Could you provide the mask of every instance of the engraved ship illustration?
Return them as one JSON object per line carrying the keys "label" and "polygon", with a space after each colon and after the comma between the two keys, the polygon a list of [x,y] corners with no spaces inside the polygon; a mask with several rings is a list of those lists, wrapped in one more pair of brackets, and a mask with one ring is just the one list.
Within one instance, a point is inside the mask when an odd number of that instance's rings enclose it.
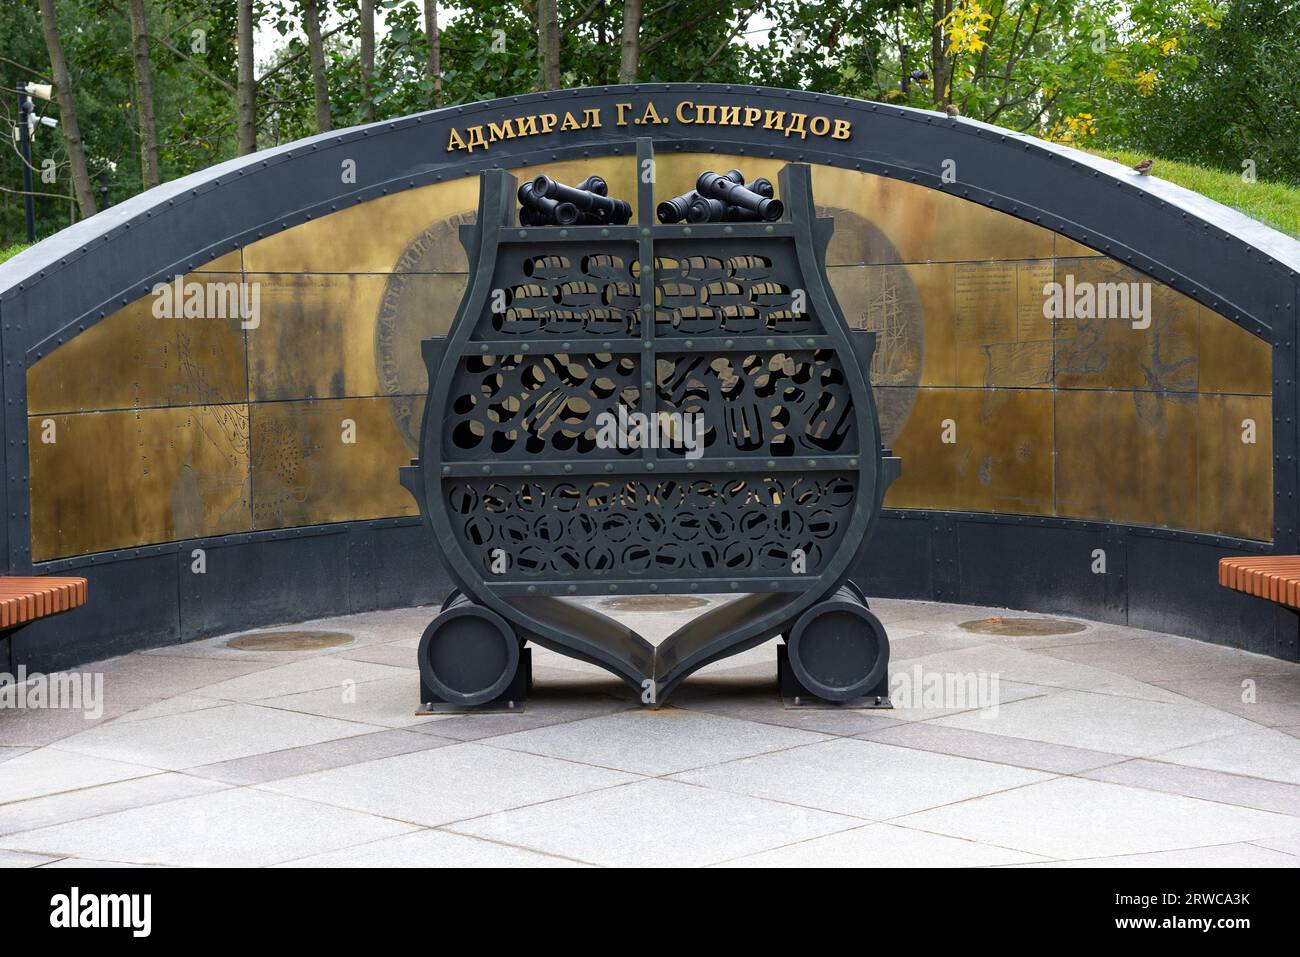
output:
{"label": "engraved ship illustration", "polygon": [[[781,691],[789,697],[887,707],[889,639],[850,575],[861,562],[887,486],[899,472],[899,461],[883,448],[869,379],[876,334],[848,328],[825,275],[825,252],[834,221],[815,218],[809,166],[790,163],[777,178],[784,211],[779,220],[658,225],[653,184],[641,182],[629,225],[520,225],[519,183],[502,169],[482,173],[477,223],[460,229],[471,266],[468,285],[448,335],[422,343],[429,384],[418,458],[400,472],[456,586],[420,643],[421,700],[434,709],[516,707],[528,691],[530,642],[600,666],[625,680],[648,706],[661,704],[692,671],[781,635]],[[650,595],[738,595],[708,611],[656,645],[576,597]],[[638,139],[638,163],[652,158],[652,145]]]}
{"label": "engraved ship illustration", "polygon": [[864,327],[876,333],[877,340],[871,366],[871,380],[878,385],[903,385],[909,382],[914,370],[909,362],[906,349],[908,340],[906,320],[903,315],[899,299],[896,280],[886,272],[882,277],[880,291],[869,304]]}

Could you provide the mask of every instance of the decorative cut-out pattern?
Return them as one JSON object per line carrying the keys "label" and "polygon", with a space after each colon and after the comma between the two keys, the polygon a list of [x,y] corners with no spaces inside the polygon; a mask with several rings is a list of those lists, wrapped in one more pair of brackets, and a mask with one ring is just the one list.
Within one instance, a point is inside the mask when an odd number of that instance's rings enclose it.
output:
{"label": "decorative cut-out pattern", "polygon": [[[820,453],[850,454],[857,451],[857,436],[849,387],[841,364],[831,349],[805,352],[750,354],[737,353],[660,355],[656,364],[657,396],[660,410],[685,416],[703,415],[704,452],[715,455],[749,454],[775,456]],[[680,449],[667,448],[669,454],[682,454]]]}
{"label": "decorative cut-out pattern", "polygon": [[829,474],[812,477],[783,474],[770,476],[661,480],[508,480],[456,481],[446,486],[449,515],[465,549],[489,581],[586,580],[599,575],[680,578],[695,575],[741,579],[817,573],[834,554],[851,516],[857,488],[852,474]]}
{"label": "decorative cut-out pattern", "polygon": [[502,248],[493,282],[497,294],[490,297],[479,326],[479,338],[532,335],[625,337],[639,335],[640,287],[632,275],[637,246],[629,244],[584,244],[564,243]]}
{"label": "decorative cut-out pattern", "polygon": [[635,449],[598,448],[598,415],[623,407],[631,414],[638,408],[639,392],[636,386],[637,359],[617,354],[566,355],[470,355],[461,360],[445,430],[445,454],[448,459],[471,459],[595,456],[616,457],[635,453]]}
{"label": "decorative cut-out pattern", "polygon": [[[794,272],[793,246],[772,240],[763,247],[776,254],[756,254],[752,243],[745,247],[730,243],[718,243],[717,254],[702,254],[699,247],[680,247],[681,254],[656,257],[656,330],[658,335],[747,334],[806,334],[819,329]],[[676,253],[680,245],[665,243],[665,250]]]}

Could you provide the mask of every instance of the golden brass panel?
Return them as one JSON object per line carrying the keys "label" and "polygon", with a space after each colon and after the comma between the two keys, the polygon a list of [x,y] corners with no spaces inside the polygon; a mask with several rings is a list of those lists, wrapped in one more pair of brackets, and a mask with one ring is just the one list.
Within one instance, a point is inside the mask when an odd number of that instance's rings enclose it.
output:
{"label": "golden brass panel", "polygon": [[194,272],[213,273],[237,273],[242,271],[242,249],[237,249],[219,256],[207,263],[196,267]]}
{"label": "golden brass panel", "polygon": [[249,244],[243,249],[245,270],[252,272],[325,272],[388,273],[394,271],[463,272],[467,269],[466,256],[458,238],[457,223],[473,222],[478,200],[478,177],[468,177],[416,188],[347,207]]}
{"label": "golden brass panel", "polygon": [[1134,392],[1062,391],[1056,393],[1055,427],[1057,440],[1056,487],[1057,515],[1185,529],[1198,529],[1198,396],[1185,394]]}
{"label": "golden brass panel", "polygon": [[[389,398],[351,398],[347,399],[261,403],[251,405],[253,500],[254,525],[257,530],[418,514],[413,498],[398,483],[398,467],[409,463],[413,451],[398,430]],[[422,411],[422,399],[410,397],[418,416]],[[356,441],[344,441],[350,434]]]}
{"label": "golden brass panel", "polygon": [[1047,390],[1021,389],[1001,389],[996,391],[961,390],[979,398],[965,399],[957,425],[958,446],[964,451],[957,468],[957,490],[963,509],[1035,515],[1053,515],[1053,395]]}
{"label": "golden brass panel", "polygon": [[[1148,277],[1074,240],[941,191],[851,170],[813,165],[814,191],[837,224],[828,253],[830,283],[851,326],[876,331],[878,348],[870,370],[885,442],[904,458],[904,473],[885,498],[889,507],[991,511],[1159,525],[1267,540],[1272,532],[1271,347],[1166,285],[1152,282],[1152,324],[1143,331],[1124,318],[1049,321],[1042,312],[1047,281],[1151,282]],[[419,343],[447,332],[467,282],[458,226],[473,220],[479,181],[471,176],[352,206],[219,257],[190,276],[210,282],[259,282],[261,325],[244,333],[236,320],[155,320],[150,295],[124,307],[46,356],[28,371],[35,560],[228,532],[416,514],[416,505],[396,481],[397,469],[415,455],[427,381]],[[784,161],[732,155],[668,153],[655,160],[658,198],[690,190],[700,170],[736,168],[775,180]],[[596,172],[629,202],[637,195],[634,155],[546,163],[542,171],[568,182]],[[1240,441],[1245,418],[1256,421],[1256,443]],[[57,444],[40,442],[47,418],[55,424]],[[956,444],[941,442],[947,419],[956,424]],[[355,423],[356,444],[343,442],[344,419]],[[522,180],[540,169],[513,169]]]}
{"label": "golden brass panel", "polygon": [[1264,540],[1272,539],[1272,397],[1225,395],[1200,395],[1199,400],[1199,519],[1196,527],[1201,531]]}
{"label": "golden brass panel", "polygon": [[[964,454],[959,444],[947,444],[942,441],[943,421],[956,415],[968,400],[961,395],[966,390],[925,388],[878,388],[875,394],[887,402],[894,393],[906,393],[911,412],[890,446],[903,460],[902,474],[888,489],[884,501],[886,507],[907,508],[960,509],[957,485],[958,468]],[[979,398],[978,393],[970,392],[970,396]]]}
{"label": "golden brass panel", "polygon": [[[903,476],[892,485],[885,499],[886,507],[935,508],[1052,515],[1052,394],[1045,390],[1001,390],[920,388],[911,415],[892,447],[904,460]],[[956,442],[944,442],[946,429]]]}
{"label": "golden brass panel", "polygon": [[[1050,259],[1053,253],[1053,233],[1041,227],[949,194],[895,179],[827,166],[813,165],[813,189],[821,211],[836,216],[836,229],[828,249],[827,264],[874,264],[1035,259]],[[748,171],[741,156],[732,164]],[[842,209],[854,214],[843,221],[838,212]]]}
{"label": "golden brass panel", "polygon": [[1228,393],[1269,396],[1272,392],[1272,350],[1270,345],[1209,308],[1200,305],[1198,312],[1200,351],[1200,392],[1205,393]]}
{"label": "golden brass panel", "polygon": [[[30,417],[28,424],[32,497],[33,560],[37,561],[182,539],[249,531],[251,523],[248,489],[248,413],[245,404],[186,409],[174,408]],[[52,424],[54,443],[46,443]]]}
{"label": "golden brass panel", "polygon": [[1050,260],[1013,262],[959,263],[952,267],[954,286],[952,312],[933,316],[933,337],[927,328],[927,340],[939,349],[945,334],[950,339],[955,358],[954,382],[959,385],[1011,388],[1043,388],[1051,385],[1053,356],[1052,323],[1044,316],[1042,286],[1053,279],[1053,265]]}
{"label": "golden brass panel", "polygon": [[[478,201],[479,177],[469,176],[404,191],[348,207],[252,243],[244,249],[244,268],[250,272],[331,273],[466,272],[468,260],[459,240],[458,225],[473,222]],[[608,180],[611,194],[635,201],[635,156],[593,158],[547,164],[545,170],[563,181],[567,177],[575,182],[594,172]],[[538,167],[521,167],[510,171],[522,180],[539,172]]]}
{"label": "golden brass panel", "polygon": [[1133,318],[1061,318],[1057,323],[1056,383],[1060,388],[1099,388],[1186,392],[1196,392],[1199,378],[1199,340],[1198,305],[1191,299],[1108,257],[1058,260],[1055,280],[1068,292],[1069,277],[1073,277],[1076,290],[1083,288],[1078,284],[1150,284],[1150,327],[1135,329]]}
{"label": "golden brass panel", "polygon": [[1078,258],[1103,256],[1103,253],[1061,234],[1054,234],[1054,257],[1059,258]]}
{"label": "golden brass panel", "polygon": [[425,393],[427,380],[419,346],[423,339],[447,333],[466,285],[465,275],[249,274],[249,281],[260,283],[262,307],[261,325],[248,331],[250,384],[253,401]]}
{"label": "golden brass panel", "polygon": [[[155,298],[151,293],[114,312],[33,364],[27,372],[29,414],[242,402],[246,396],[245,345],[239,319],[156,318],[153,313]],[[239,282],[238,274],[189,274],[186,282]]]}

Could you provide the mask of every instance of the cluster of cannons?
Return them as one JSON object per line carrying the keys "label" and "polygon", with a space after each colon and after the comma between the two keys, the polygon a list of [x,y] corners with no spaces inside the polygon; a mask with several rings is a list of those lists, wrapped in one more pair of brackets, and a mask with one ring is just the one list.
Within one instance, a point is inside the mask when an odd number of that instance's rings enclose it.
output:
{"label": "cluster of cannons", "polygon": [[771,222],[780,219],[784,211],[784,204],[775,197],[774,187],[769,180],[760,177],[747,187],[743,175],[739,170],[733,169],[725,174],[707,171],[698,177],[695,189],[659,203],[656,212],[661,223],[670,224],[684,221],[691,223],[736,222]]}
{"label": "cluster of cannons", "polygon": [[[760,177],[747,186],[742,171],[733,169],[724,174],[707,171],[698,176],[695,189],[657,204],[656,214],[661,223],[772,222],[782,218],[785,206],[776,196],[771,180]],[[518,187],[519,221],[523,226],[624,225],[631,221],[632,206],[624,200],[609,197],[607,183],[602,177],[592,175],[571,187],[544,174]]]}
{"label": "cluster of cannons", "polygon": [[607,182],[602,178],[593,174],[572,187],[561,183],[545,175],[541,175],[519,186],[517,194],[521,207],[519,213],[520,223],[525,226],[624,225],[630,221],[632,214],[631,204],[623,200],[609,197]]}

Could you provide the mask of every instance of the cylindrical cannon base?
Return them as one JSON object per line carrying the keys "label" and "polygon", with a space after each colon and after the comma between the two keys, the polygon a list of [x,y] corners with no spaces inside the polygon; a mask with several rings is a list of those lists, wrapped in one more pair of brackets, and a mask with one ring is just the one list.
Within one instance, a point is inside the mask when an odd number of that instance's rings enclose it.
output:
{"label": "cylindrical cannon base", "polygon": [[889,645],[884,626],[869,610],[853,588],[842,587],[830,598],[811,607],[798,618],[787,637],[789,664],[800,684],[817,697],[834,702],[852,701],[869,694],[880,694],[882,686],[887,688]]}
{"label": "cylindrical cannon base", "polygon": [[459,595],[427,627],[419,644],[418,663],[422,681],[443,703],[463,707],[472,707],[493,701],[502,695],[515,679],[520,657],[520,641],[504,617]]}

